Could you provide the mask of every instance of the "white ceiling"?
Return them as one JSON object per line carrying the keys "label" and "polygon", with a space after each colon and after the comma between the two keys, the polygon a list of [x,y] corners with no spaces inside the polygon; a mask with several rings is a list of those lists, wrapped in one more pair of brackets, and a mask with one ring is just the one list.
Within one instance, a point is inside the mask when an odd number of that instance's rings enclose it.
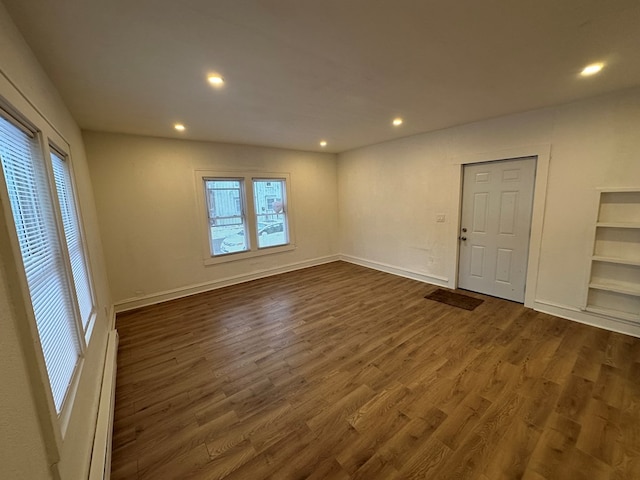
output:
{"label": "white ceiling", "polygon": [[[320,139],[328,140],[327,151],[338,152],[395,138],[502,115],[562,103],[640,84],[640,0],[56,0],[2,0],[83,129],[316,150]],[[607,65],[601,74],[586,79],[577,75],[584,65],[601,60]],[[206,82],[207,72],[221,72],[227,84],[217,91]],[[397,129],[390,125],[394,116],[402,116],[406,123]],[[176,122],[185,123],[187,131],[180,134],[171,127]]]}

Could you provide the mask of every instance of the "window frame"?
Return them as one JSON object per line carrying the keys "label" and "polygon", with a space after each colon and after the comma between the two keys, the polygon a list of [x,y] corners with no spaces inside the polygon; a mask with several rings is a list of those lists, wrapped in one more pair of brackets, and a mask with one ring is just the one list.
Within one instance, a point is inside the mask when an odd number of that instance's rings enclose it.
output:
{"label": "window frame", "polygon": [[[242,221],[236,226],[241,226],[245,237],[245,242],[247,249],[237,252],[232,252],[216,255],[213,251],[211,243],[212,238],[209,239],[209,251],[212,258],[217,258],[234,253],[245,253],[251,250],[251,245],[250,241],[248,216],[246,202],[246,196],[245,179],[241,177],[236,178],[228,177],[207,177],[203,179],[204,192],[209,228],[208,233],[211,233],[211,229],[215,226],[211,224],[217,220],[211,217],[211,209],[209,189],[207,187],[207,182],[238,182],[239,186],[237,190],[238,196],[240,215],[224,216],[216,217],[220,219],[231,219],[236,218]],[[226,190],[224,189],[215,189],[218,190]],[[237,189],[226,189],[229,190],[235,190]]]}
{"label": "window frame", "polygon": [[[292,209],[290,204],[291,194],[291,181],[289,173],[222,171],[214,170],[195,170],[195,186],[202,243],[201,253],[204,265],[213,265],[295,250],[296,248]],[[244,207],[248,247],[245,251],[214,255],[212,251],[210,227],[210,221],[205,180],[240,180],[243,197],[241,201]],[[288,236],[288,243],[283,245],[262,247],[258,249],[258,223],[255,208],[253,180],[279,180],[284,182],[285,189],[284,196]]]}
{"label": "window frame", "polygon": [[[4,173],[0,167],[0,198],[2,205],[2,218],[7,228],[9,243],[9,253],[15,267],[7,272],[23,301],[14,305],[17,317],[20,321],[19,329],[26,363],[34,379],[30,382],[34,391],[34,399],[37,405],[48,456],[52,464],[58,461],[75,402],[80,379],[84,368],[85,358],[98,310],[95,288],[82,220],[73,171],[73,163],[70,155],[65,153],[78,220],[78,227],[83,238],[82,247],[87,264],[87,273],[92,295],[92,304],[95,312],[86,329],[77,327],[80,320],[76,295],[73,283],[68,250],[64,233],[60,208],[50,156],[55,145],[57,155],[70,150],[68,142],[32,105],[19,95],[11,95],[11,101],[0,95],[0,116],[33,138],[33,148],[38,150],[47,190],[44,194],[51,207],[55,232],[51,232],[61,251],[63,275],[68,288],[74,317],[71,323],[75,330],[78,344],[78,358],[58,412],[56,406],[36,320],[16,226]],[[0,77],[0,88],[5,86]],[[63,144],[67,148],[57,148]]]}
{"label": "window frame", "polygon": [[[72,161],[69,154],[63,149],[58,147],[52,140],[48,138],[48,148],[45,152],[46,158],[44,162],[48,164],[50,187],[57,212],[58,228],[65,254],[66,268],[72,283],[72,293],[77,314],[77,326],[84,339],[84,350],[88,344],[92,334],[98,312],[92,268],[87,245],[82,213],[77,191]],[[64,162],[69,183],[69,198],[75,213],[79,239],[78,243],[86,271],[88,292],[91,302],[91,310],[85,326],[79,307],[79,303],[71,261],[71,252],[67,241],[57,186],[53,169],[53,162],[52,155],[56,155]]]}
{"label": "window frame", "polygon": [[[252,200],[254,204],[254,213],[256,225],[256,249],[261,250],[275,248],[288,245],[290,243],[289,224],[289,214],[288,199],[287,184],[286,180],[282,178],[266,177],[252,177]],[[284,215],[283,232],[287,240],[285,244],[275,245],[271,246],[269,245],[261,247],[260,244],[259,228],[260,222],[259,216],[272,215],[269,213],[260,213],[256,211],[255,212],[257,199],[255,195],[255,182],[280,182],[284,183],[281,200],[282,206],[282,213],[273,213],[276,215]],[[276,197],[273,196],[271,204],[275,203]],[[267,204],[269,204],[268,198],[266,196]]]}

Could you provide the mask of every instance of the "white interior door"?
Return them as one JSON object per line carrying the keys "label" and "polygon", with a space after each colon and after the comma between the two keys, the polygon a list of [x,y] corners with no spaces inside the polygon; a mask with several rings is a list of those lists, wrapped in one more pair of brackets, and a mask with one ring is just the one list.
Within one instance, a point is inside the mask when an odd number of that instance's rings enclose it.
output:
{"label": "white interior door", "polygon": [[524,299],[535,178],[536,158],[519,159],[464,165],[460,242],[460,256],[458,276],[458,287],[465,289],[523,303]]}

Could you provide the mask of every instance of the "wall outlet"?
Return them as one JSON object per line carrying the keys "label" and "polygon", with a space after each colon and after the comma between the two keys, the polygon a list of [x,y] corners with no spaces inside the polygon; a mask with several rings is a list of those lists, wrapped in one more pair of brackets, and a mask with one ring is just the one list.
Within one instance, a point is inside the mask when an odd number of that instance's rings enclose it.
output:
{"label": "wall outlet", "polygon": [[439,223],[444,223],[446,219],[446,215],[444,214],[437,214],[436,217],[436,222]]}

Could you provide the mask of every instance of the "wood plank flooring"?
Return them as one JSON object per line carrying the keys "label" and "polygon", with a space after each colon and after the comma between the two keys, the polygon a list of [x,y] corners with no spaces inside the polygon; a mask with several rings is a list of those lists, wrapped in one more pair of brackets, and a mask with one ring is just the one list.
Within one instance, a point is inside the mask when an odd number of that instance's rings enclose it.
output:
{"label": "wood plank flooring", "polygon": [[528,310],[519,304],[469,293],[485,302],[471,312],[422,298],[437,287],[341,262],[336,262],[197,295],[119,315],[117,323],[120,339],[111,479],[445,479],[609,480],[640,479],[640,340]]}

